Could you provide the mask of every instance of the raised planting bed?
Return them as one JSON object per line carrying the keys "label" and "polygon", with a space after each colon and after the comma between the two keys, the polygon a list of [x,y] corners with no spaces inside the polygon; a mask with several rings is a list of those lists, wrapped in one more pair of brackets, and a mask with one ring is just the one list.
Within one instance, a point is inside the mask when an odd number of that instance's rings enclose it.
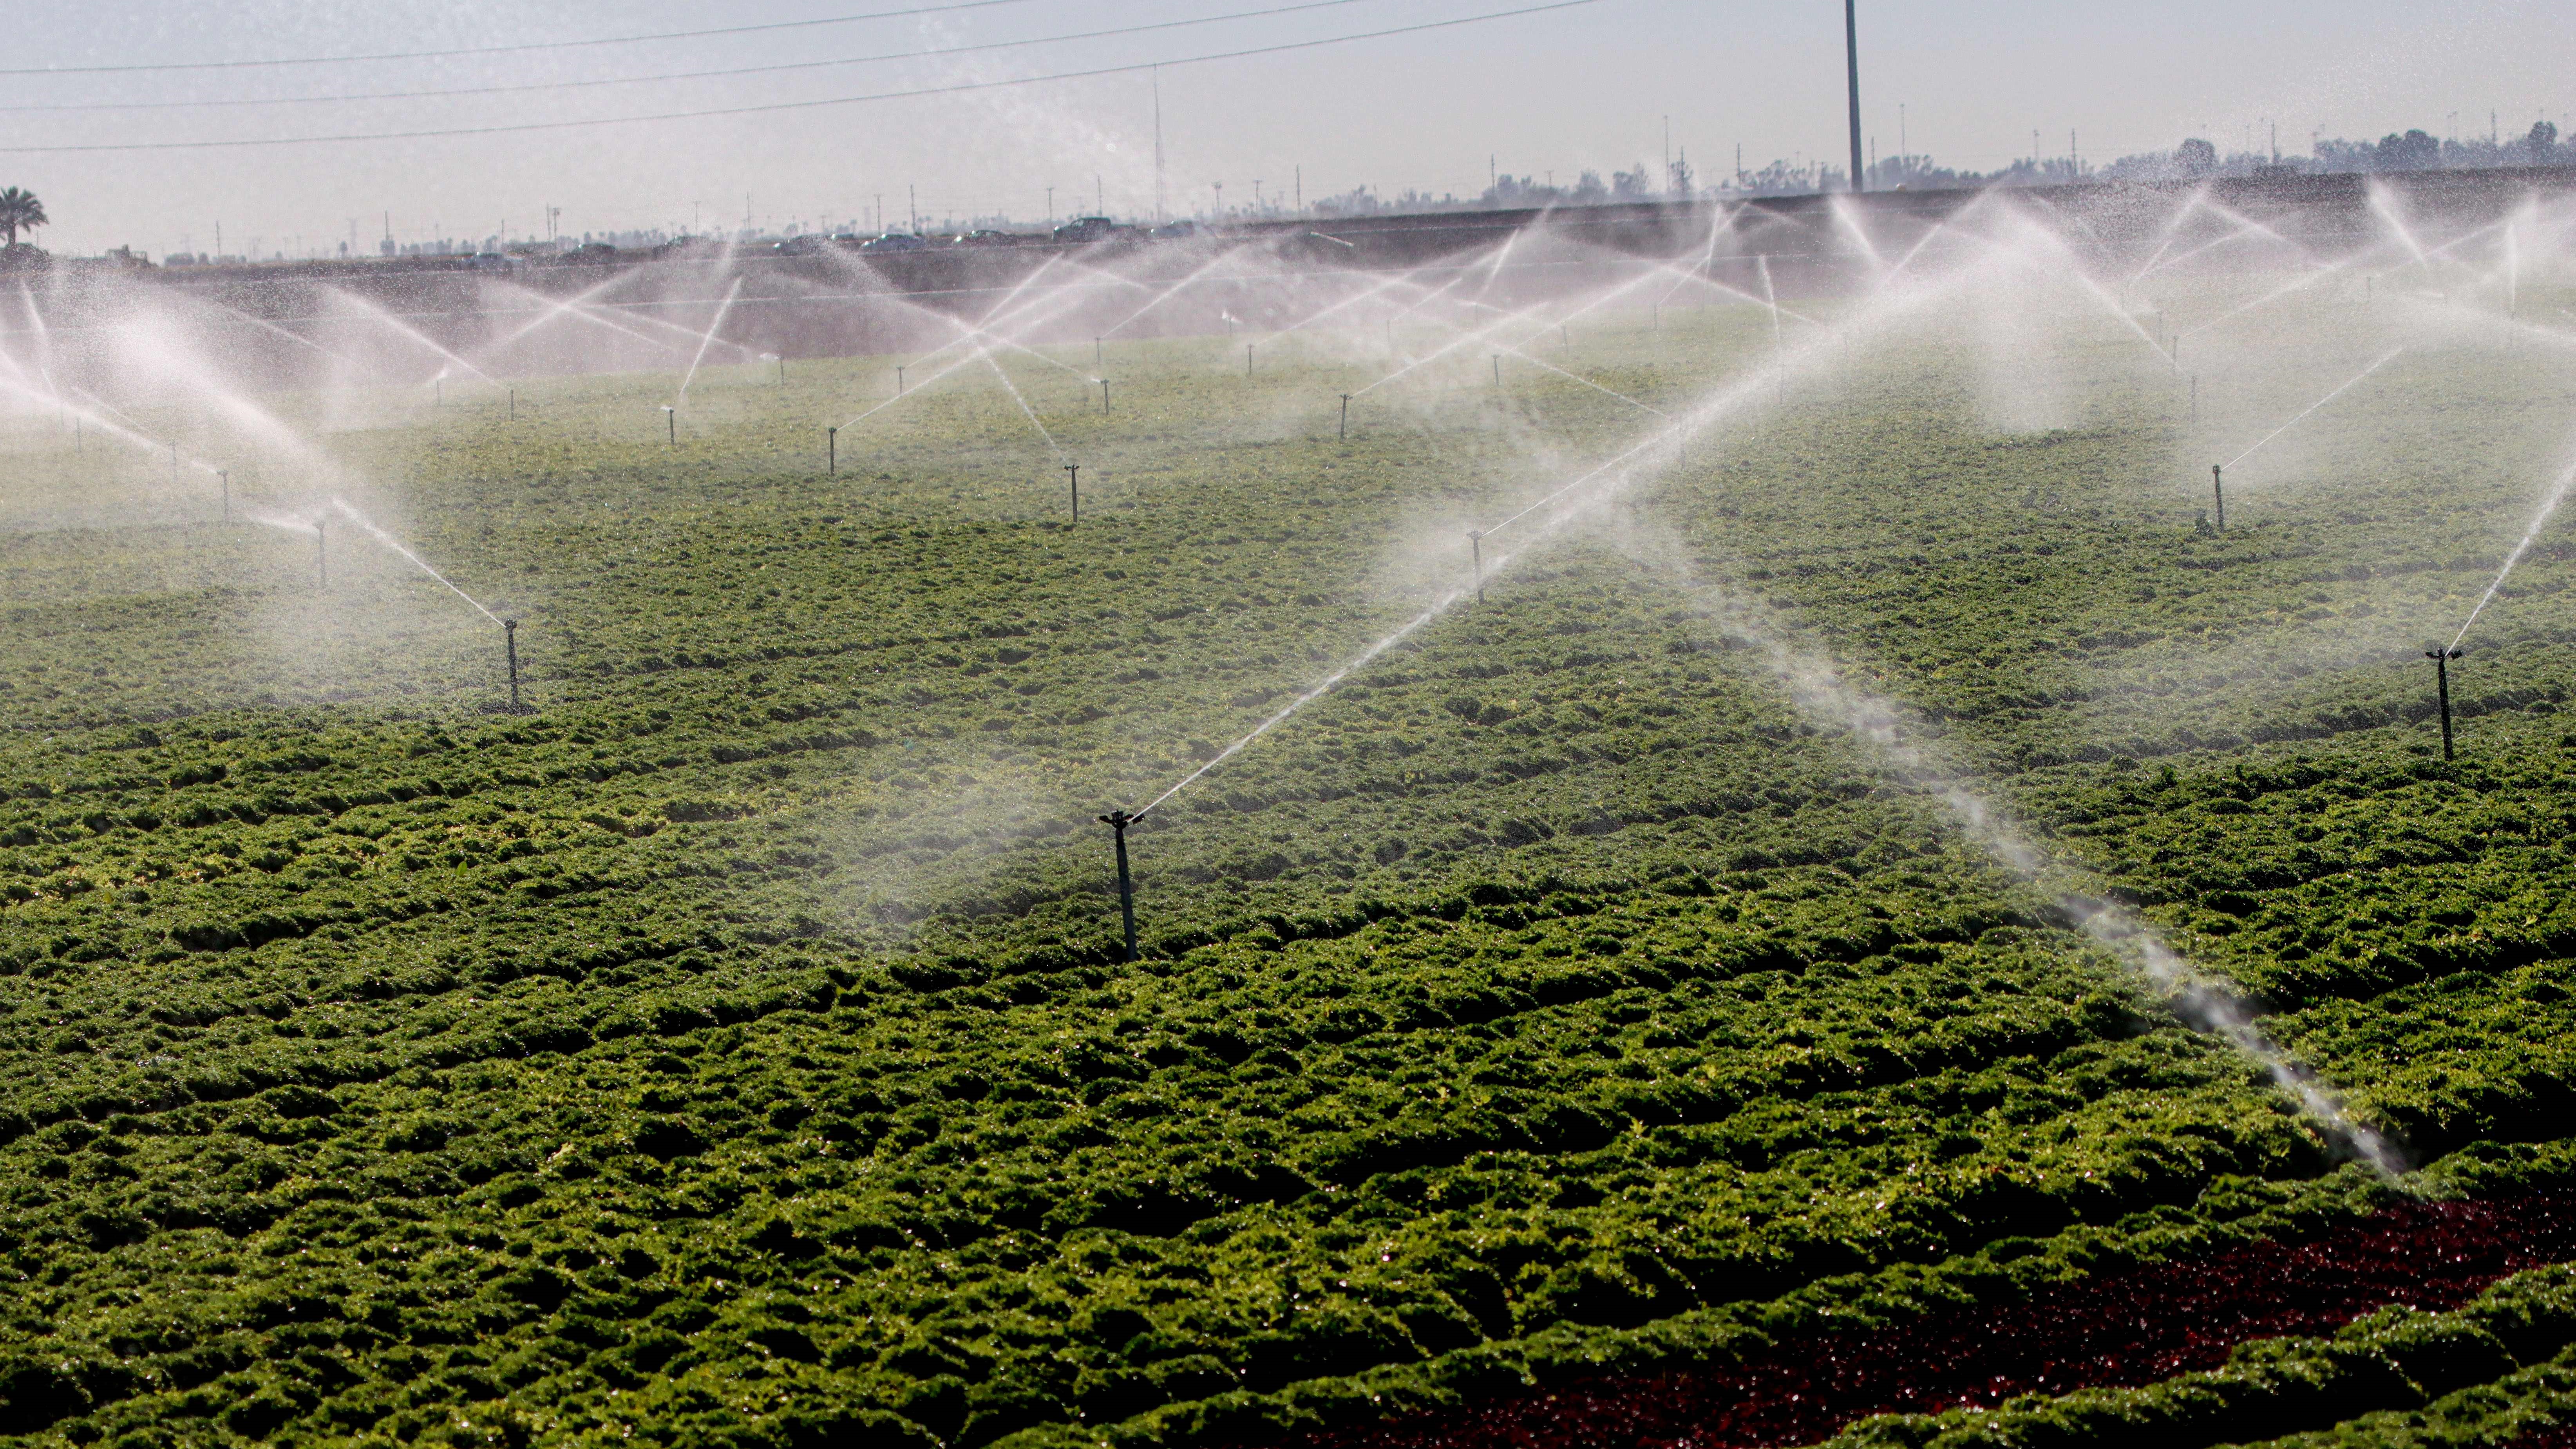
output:
{"label": "raised planting bed", "polygon": [[1815,1443],[1868,1416],[1996,1406],[2020,1395],[2143,1385],[2218,1367],[2247,1340],[2330,1332],[2375,1309],[2397,1304],[2435,1312],[2457,1308],[2502,1276],[2576,1258],[2576,1195],[2554,1193],[2492,1200],[2401,1205],[2300,1243],[2265,1243],[2143,1267],[2045,1290],[2025,1301],[1885,1327],[1800,1337],[1727,1367],[1586,1382],[1455,1411],[1301,1437],[1300,1449],[1610,1449],[1685,1443],[1700,1449],[1754,1449]]}

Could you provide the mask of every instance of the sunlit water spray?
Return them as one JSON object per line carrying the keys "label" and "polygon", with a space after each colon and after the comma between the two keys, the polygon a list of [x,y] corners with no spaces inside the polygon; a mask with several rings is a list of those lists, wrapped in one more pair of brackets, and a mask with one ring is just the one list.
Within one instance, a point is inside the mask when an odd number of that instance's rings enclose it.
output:
{"label": "sunlit water spray", "polygon": [[2361,372],[2329,392],[2256,442],[2222,464],[2220,468],[2231,468],[2299,425],[2304,420],[2387,365],[2407,349],[2400,347],[2384,355]]}
{"label": "sunlit water spray", "polygon": [[496,380],[473,363],[374,303],[341,289],[328,288],[324,291],[337,303],[351,309],[363,319],[374,323],[489,384],[501,386]]}
{"label": "sunlit water spray", "polygon": [[497,615],[437,570],[429,565],[412,550],[354,508],[344,500],[335,496],[330,501],[332,509],[339,515],[357,526],[381,544],[410,562],[426,575],[455,594],[495,624],[505,623]]}
{"label": "sunlit water spray", "polygon": [[2562,502],[2576,483],[2576,463],[2560,473],[2544,497],[2526,532],[2511,551],[2497,574],[2461,626],[2449,647],[2456,649],[2478,619],[2497,596],[2508,576],[2530,550]]}
{"label": "sunlit water spray", "polygon": [[716,340],[742,288],[744,279],[737,275],[710,324],[700,339],[698,347],[675,395],[674,408],[685,403],[688,390],[705,357],[707,350]]}
{"label": "sunlit water spray", "polygon": [[[2385,1174],[2402,1170],[2398,1156],[2373,1130],[2353,1120],[2333,1091],[2263,1035],[2246,1003],[2190,966],[2132,911],[2073,890],[2053,890],[2058,915],[2090,937],[2151,987],[2179,1019],[2228,1043],[2260,1067],[2344,1149]],[[1737,618],[1734,631],[1761,644],[1803,709],[1843,722],[1878,747],[1897,773],[1937,797],[1965,835],[2019,878],[2044,890],[2058,870],[2015,823],[1909,737],[1892,702],[1848,687],[1828,662],[1801,656]],[[1750,407],[1771,390],[1765,377],[1739,380],[1628,450],[1482,532],[1490,537],[1541,514],[1526,545],[1493,558],[1489,568],[1498,573],[1572,522],[1613,497],[1703,430]],[[1125,824],[1152,813],[1457,605],[1470,590],[1453,588],[1390,634],[1367,647],[1158,795]],[[1852,317],[1800,349],[1798,361],[1810,362],[1836,345],[1861,320]],[[1923,298],[1949,289],[1927,287],[1916,291]]]}
{"label": "sunlit water spray", "polygon": [[[1711,428],[1759,408],[1776,393],[1774,368],[1714,389],[1690,409],[1608,459],[1478,532],[1479,540],[1490,541],[1512,529],[1521,528],[1531,537],[1515,548],[1486,555],[1483,568],[1488,581],[1530,553],[1590,507],[1606,500],[1641,475],[1658,456],[1671,456]],[[1472,596],[1472,587],[1442,590],[1430,605],[1388,635],[1368,646],[1157,796],[1129,819],[1142,819],[1325,695],[1353,674]],[[1899,293],[1885,293],[1780,360],[1779,368],[1839,367],[1845,335],[1886,325],[1954,292],[1957,278]]]}
{"label": "sunlit water spray", "polygon": [[1938,801],[1962,835],[2023,884],[2051,899],[2054,915],[2079,929],[2148,985],[2169,1011],[2192,1028],[2218,1038],[2261,1067],[2341,1148],[2386,1176],[2404,1171],[2403,1159],[2376,1132],[2353,1119],[2334,1090],[2265,1035],[2248,1004],[2224,985],[2205,976],[2166,944],[2148,923],[2123,906],[2062,885],[2065,873],[2004,809],[1978,792],[1920,739],[1919,725],[1893,700],[1850,684],[1829,658],[1792,648],[1766,626],[1759,606],[1727,590],[1700,582],[1668,555],[1656,560],[1680,587],[1703,601],[1716,627],[1759,650],[1802,713],[1866,740],[1898,781]]}
{"label": "sunlit water spray", "polygon": [[978,344],[975,355],[988,366],[1061,464],[1066,459],[1066,453],[1027,402],[1014,382],[986,348]]}

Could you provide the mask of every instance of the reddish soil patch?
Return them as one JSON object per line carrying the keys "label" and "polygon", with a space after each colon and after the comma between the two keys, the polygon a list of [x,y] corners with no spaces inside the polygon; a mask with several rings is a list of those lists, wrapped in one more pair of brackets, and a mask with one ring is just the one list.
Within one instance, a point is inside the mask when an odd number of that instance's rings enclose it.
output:
{"label": "reddish soil patch", "polygon": [[[2503,1275],[2576,1257],[2576,1195],[2554,1194],[2487,1201],[2404,1205],[2296,1244],[2267,1243],[2121,1272],[2047,1290],[2033,1299],[1878,1329],[1814,1335],[1729,1368],[1577,1383],[1548,1392],[1304,1437],[1303,1449],[1623,1449],[1683,1445],[1699,1449],[1760,1449],[1816,1443],[1867,1415],[1995,1404],[2022,1393],[2061,1394],[2084,1387],[2143,1385],[2220,1365],[2239,1343],[2262,1337],[2327,1333],[2379,1307],[2398,1302],[2429,1310],[2454,1309]],[[2548,1441],[2548,1449],[2576,1449],[2572,1436]]]}

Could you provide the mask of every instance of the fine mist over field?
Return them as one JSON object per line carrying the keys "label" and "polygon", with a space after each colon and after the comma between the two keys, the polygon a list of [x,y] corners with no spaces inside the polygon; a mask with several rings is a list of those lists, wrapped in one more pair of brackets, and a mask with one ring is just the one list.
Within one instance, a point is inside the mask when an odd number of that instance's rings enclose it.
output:
{"label": "fine mist over field", "polygon": [[[1413,1442],[1380,1421],[1792,1362],[1843,1332],[1992,1316],[2274,1238],[2344,1255],[2389,1221],[2481,1267],[2408,1299],[2393,1276],[2175,1352],[1794,1414],[1801,1439],[1941,1443],[1986,1408],[2080,1439],[2087,1403],[2162,1426],[2200,1373],[2245,1408],[2225,1432],[2416,1443],[2366,1412],[2427,1404],[2500,1440],[2547,1405],[2565,1335],[2556,1197],[2568,1184],[2576,854],[2565,489],[2576,472],[2576,191],[2504,171],[1449,214],[922,251],[696,246],[526,264],[34,271],[0,300],[0,631],[0,1258],[21,1276],[0,1326],[0,1434],[38,1443],[1256,1444]],[[2342,1333],[2280,1355],[2404,1391],[2299,1396],[2225,1357],[2239,1338]]]}

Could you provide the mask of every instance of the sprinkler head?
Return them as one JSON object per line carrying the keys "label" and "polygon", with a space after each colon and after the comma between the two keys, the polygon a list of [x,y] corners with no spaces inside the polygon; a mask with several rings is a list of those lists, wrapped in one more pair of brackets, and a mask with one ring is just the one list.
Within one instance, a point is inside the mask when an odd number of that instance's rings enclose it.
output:
{"label": "sprinkler head", "polygon": [[1122,831],[1140,817],[1121,810],[1114,810],[1111,812],[1097,817],[1100,822],[1110,825],[1115,830]]}
{"label": "sprinkler head", "polygon": [[2425,657],[2437,660],[2459,659],[2465,652],[2459,648],[2455,647],[2447,650],[2439,649],[2425,652]]}

